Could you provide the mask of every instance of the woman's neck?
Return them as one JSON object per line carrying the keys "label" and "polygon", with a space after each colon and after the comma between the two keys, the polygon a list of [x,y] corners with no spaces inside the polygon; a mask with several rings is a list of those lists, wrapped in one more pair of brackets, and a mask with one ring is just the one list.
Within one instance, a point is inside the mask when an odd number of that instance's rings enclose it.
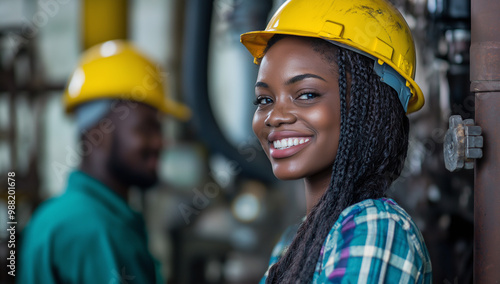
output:
{"label": "woman's neck", "polygon": [[331,174],[332,174],[331,170],[327,170],[329,171],[324,171],[312,176],[304,178],[307,215],[309,214],[311,210],[318,202],[327,189],[330,183],[331,179]]}

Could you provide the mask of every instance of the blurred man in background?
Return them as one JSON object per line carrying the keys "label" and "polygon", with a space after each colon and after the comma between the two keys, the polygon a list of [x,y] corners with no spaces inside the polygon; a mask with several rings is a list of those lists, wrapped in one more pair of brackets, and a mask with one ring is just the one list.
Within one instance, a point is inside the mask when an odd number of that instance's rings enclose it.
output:
{"label": "blurred man in background", "polygon": [[84,53],[78,68],[74,71],[64,95],[64,103],[67,113],[74,113],[80,139],[76,149],[82,159],[79,169],[70,174],[65,192],[60,196],[43,203],[34,214],[23,235],[18,283],[162,283],[158,265],[148,250],[147,236],[142,216],[130,208],[127,202],[128,189],[133,186],[145,189],[154,185],[158,180],[157,171],[159,156],[162,148],[161,113],[169,114],[181,120],[188,119],[189,110],[184,106],[167,99],[164,94],[161,71],[129,43],[122,41],[109,41],[93,47]]}

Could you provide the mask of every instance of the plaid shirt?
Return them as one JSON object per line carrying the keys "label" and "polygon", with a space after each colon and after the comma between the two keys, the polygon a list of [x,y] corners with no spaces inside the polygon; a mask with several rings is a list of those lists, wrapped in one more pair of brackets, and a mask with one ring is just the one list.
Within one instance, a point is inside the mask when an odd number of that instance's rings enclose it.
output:
{"label": "plaid shirt", "polygon": [[[394,200],[383,198],[378,200],[369,199],[346,208],[334,225],[326,238],[319,257],[313,277],[312,283],[432,283],[431,261],[421,233],[410,217]],[[298,225],[289,227],[275,247],[272,254],[269,267],[276,263],[286,250],[297,230]],[[260,283],[265,283],[267,276],[266,272]]]}

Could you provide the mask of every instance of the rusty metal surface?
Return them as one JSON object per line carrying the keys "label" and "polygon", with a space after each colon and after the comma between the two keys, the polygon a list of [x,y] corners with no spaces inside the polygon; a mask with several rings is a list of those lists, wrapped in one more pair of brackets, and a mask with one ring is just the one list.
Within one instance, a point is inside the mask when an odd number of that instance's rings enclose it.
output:
{"label": "rusty metal surface", "polygon": [[471,58],[470,67],[470,76],[472,84],[476,81],[493,81],[500,80],[500,19],[498,16],[500,12],[500,1],[496,0],[472,0],[471,5],[471,43],[470,54]]}
{"label": "rusty metal surface", "polygon": [[498,16],[500,5],[500,1],[496,0],[472,0],[471,5],[471,40],[474,42],[500,41],[499,26],[495,24],[498,23]]}
{"label": "rusty metal surface", "polygon": [[482,127],[484,140],[483,151],[483,158],[476,161],[475,184],[475,191],[474,200],[475,204],[474,245],[474,283],[500,283],[500,226],[499,222],[500,218],[500,117],[499,113],[500,101],[500,92],[476,93],[476,123]]}
{"label": "rusty metal surface", "polygon": [[475,105],[476,123],[482,128],[484,140],[483,151],[483,158],[476,161],[474,196],[474,283],[480,284],[487,283],[500,283],[500,178],[500,68],[500,16],[500,0],[472,0],[471,7],[471,60],[470,65],[471,91],[476,93]]}
{"label": "rusty metal surface", "polygon": [[471,92],[495,92],[500,91],[500,81],[475,81],[471,82],[471,89],[470,87]]}
{"label": "rusty metal surface", "polygon": [[[472,43],[470,50],[471,54],[471,58],[470,71],[471,81],[496,81],[500,80],[500,41],[496,42],[480,42]],[[500,26],[497,26],[499,35],[500,33]]]}

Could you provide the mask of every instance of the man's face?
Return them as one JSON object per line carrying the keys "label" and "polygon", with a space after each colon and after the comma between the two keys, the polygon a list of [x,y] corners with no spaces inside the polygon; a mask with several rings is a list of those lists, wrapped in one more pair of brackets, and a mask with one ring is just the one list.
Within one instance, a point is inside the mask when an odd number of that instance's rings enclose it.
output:
{"label": "man's face", "polygon": [[127,106],[130,111],[119,115],[113,115],[112,119],[117,127],[112,134],[112,142],[107,166],[110,172],[118,179],[129,185],[134,185],[142,188],[146,188],[155,184],[158,180],[157,170],[160,152],[163,144],[159,111],[154,108],[143,104],[137,103],[129,104],[123,102],[121,107]]}

